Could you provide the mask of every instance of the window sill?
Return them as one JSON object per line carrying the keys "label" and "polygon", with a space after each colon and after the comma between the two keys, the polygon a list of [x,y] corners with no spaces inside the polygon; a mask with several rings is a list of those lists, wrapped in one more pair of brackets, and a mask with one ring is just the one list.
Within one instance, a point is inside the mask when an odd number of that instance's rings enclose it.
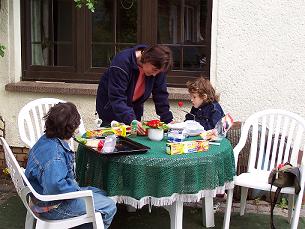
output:
{"label": "window sill", "polygon": [[[16,83],[10,83],[4,86],[6,91],[19,92],[23,92],[46,93],[57,94],[78,95],[83,95],[96,96],[98,84],[86,84],[57,82],[53,82],[31,81],[21,81]],[[186,88],[176,88],[168,87],[169,97],[170,100],[189,100],[189,94]]]}

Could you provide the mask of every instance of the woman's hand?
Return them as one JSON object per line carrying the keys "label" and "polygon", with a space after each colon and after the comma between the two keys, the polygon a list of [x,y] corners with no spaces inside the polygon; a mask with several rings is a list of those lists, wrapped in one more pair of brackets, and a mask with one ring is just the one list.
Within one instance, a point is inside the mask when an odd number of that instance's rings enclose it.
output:
{"label": "woman's hand", "polygon": [[143,128],[142,123],[138,121],[137,127],[137,131],[138,135],[146,135],[146,129]]}

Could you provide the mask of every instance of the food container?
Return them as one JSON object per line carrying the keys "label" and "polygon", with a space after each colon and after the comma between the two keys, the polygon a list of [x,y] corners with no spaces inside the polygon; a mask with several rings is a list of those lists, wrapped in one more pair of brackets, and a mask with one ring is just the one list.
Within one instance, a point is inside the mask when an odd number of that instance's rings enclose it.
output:
{"label": "food container", "polygon": [[112,153],[114,150],[116,145],[116,141],[117,139],[116,135],[109,135],[111,136],[107,136],[105,139],[103,146],[103,153]]}
{"label": "food container", "polygon": [[188,141],[172,143],[167,143],[166,148],[166,150],[167,154],[172,155],[188,153],[197,153],[207,151],[209,147],[209,142],[204,140],[197,140],[193,141]]}
{"label": "food container", "polygon": [[180,142],[184,141],[185,137],[185,136],[182,130],[172,129],[171,128],[168,132],[168,134],[167,141],[170,142]]}

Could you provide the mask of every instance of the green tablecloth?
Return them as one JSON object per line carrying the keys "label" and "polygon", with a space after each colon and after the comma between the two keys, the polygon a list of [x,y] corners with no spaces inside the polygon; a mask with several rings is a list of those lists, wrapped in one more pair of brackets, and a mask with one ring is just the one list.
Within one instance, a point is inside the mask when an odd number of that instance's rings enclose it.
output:
{"label": "green tablecloth", "polygon": [[147,196],[158,198],[171,196],[175,193],[182,194],[195,194],[202,190],[212,190],[223,185],[227,182],[232,181],[235,174],[234,159],[232,147],[230,143],[226,138],[222,140],[220,146],[214,145],[210,145],[208,152],[177,155],[166,155],[166,141],[154,142],[150,141],[147,137],[137,137],[132,139],[151,148],[147,153],[121,156],[103,156],[90,150],[80,144],[77,151],[76,168],[77,178],[81,186],[96,186],[106,191],[109,196],[127,196],[137,200]]}

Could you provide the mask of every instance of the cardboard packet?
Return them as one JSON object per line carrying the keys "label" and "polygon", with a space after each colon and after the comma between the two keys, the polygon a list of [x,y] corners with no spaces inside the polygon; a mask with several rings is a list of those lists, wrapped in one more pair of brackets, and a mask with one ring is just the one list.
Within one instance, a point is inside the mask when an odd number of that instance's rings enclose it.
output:
{"label": "cardboard packet", "polygon": [[194,141],[190,141],[171,143],[167,143],[166,148],[166,150],[167,154],[172,155],[182,154],[187,153],[195,153],[207,151],[209,147],[209,142],[204,140],[196,140]]}

